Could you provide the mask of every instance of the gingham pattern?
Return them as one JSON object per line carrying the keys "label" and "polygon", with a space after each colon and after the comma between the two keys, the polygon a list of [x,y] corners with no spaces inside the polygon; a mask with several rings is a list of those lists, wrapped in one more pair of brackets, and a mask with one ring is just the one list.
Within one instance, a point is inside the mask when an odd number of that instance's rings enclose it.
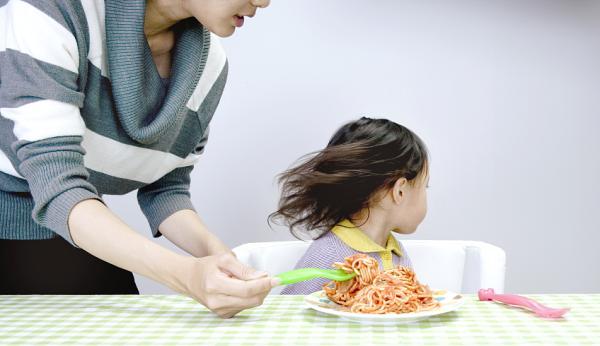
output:
{"label": "gingham pattern", "polygon": [[301,296],[269,296],[263,306],[243,312],[235,318],[228,320],[219,319],[189,298],[174,296],[0,296],[0,345],[107,344],[130,345],[175,344],[231,345],[384,345],[421,345],[425,344],[470,345],[494,344],[499,345],[598,345],[600,341],[600,294],[590,295],[531,295],[537,300],[552,307],[572,307],[564,320],[543,320],[521,310],[490,302],[478,302],[475,296],[468,295],[466,304],[458,311],[406,325],[365,325],[353,323],[307,309]]}

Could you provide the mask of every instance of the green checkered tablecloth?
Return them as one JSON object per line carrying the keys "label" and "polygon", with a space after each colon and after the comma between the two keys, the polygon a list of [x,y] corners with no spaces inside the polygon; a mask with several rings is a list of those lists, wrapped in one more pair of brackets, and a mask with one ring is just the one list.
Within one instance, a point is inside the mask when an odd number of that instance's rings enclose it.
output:
{"label": "green checkered tablecloth", "polygon": [[544,320],[522,310],[490,302],[479,302],[474,295],[467,295],[465,305],[457,311],[411,324],[397,325],[366,325],[354,323],[307,309],[301,296],[269,296],[263,306],[243,312],[235,318],[227,320],[219,319],[200,305],[185,297],[148,295],[134,296],[0,296],[0,344],[32,345],[73,344],[94,344],[142,345],[161,344],[250,345],[302,344],[313,345],[413,345],[434,344],[481,345],[486,344],[509,345],[600,344],[600,294],[590,295],[532,295],[531,297],[552,307],[572,307],[571,311],[562,320]]}

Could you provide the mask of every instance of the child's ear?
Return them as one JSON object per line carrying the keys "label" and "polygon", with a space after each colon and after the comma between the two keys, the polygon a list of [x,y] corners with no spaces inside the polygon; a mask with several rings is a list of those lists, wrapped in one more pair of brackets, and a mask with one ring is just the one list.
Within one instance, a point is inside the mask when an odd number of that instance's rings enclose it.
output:
{"label": "child's ear", "polygon": [[402,178],[397,179],[394,184],[392,190],[392,194],[393,200],[396,204],[400,204],[402,201],[404,197],[406,188],[408,184],[408,182],[406,178],[402,177]]}

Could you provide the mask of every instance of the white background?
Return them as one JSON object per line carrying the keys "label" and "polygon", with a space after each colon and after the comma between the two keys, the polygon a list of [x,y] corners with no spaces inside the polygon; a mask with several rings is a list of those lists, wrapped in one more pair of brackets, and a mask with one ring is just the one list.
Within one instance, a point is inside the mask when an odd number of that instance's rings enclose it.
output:
{"label": "white background", "polygon": [[[279,192],[274,177],[302,155],[322,148],[339,125],[361,116],[386,117],[407,126],[423,138],[431,153],[431,172],[428,216],[415,234],[406,238],[425,239],[469,239],[486,241],[506,249],[508,263],[506,291],[523,293],[600,292],[600,137],[600,1],[426,1],[274,0],[271,6],[250,20],[233,37],[222,40],[229,57],[230,69],[228,85],[211,126],[211,135],[204,156],[193,172],[192,199],[209,227],[232,247],[246,242],[292,239],[285,229],[267,227],[266,218],[276,205]],[[147,224],[137,205],[133,194],[122,197],[106,197],[111,207],[135,228],[149,236]],[[168,293],[164,287],[138,276],[138,283],[143,293]]]}

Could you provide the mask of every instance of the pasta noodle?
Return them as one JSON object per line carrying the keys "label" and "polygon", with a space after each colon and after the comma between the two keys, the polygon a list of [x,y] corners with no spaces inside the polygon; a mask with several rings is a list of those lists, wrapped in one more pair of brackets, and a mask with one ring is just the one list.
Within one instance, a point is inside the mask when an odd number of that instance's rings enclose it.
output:
{"label": "pasta noodle", "polygon": [[323,288],[329,299],[336,303],[349,308],[351,312],[379,314],[396,313],[406,313],[430,310],[439,306],[439,302],[433,299],[431,291],[427,286],[418,282],[413,271],[409,268],[400,266],[380,272],[377,260],[365,254],[357,254],[345,258],[344,263],[336,262],[333,266],[348,272],[354,272],[358,275],[352,279],[342,282],[333,281],[327,284]]}

